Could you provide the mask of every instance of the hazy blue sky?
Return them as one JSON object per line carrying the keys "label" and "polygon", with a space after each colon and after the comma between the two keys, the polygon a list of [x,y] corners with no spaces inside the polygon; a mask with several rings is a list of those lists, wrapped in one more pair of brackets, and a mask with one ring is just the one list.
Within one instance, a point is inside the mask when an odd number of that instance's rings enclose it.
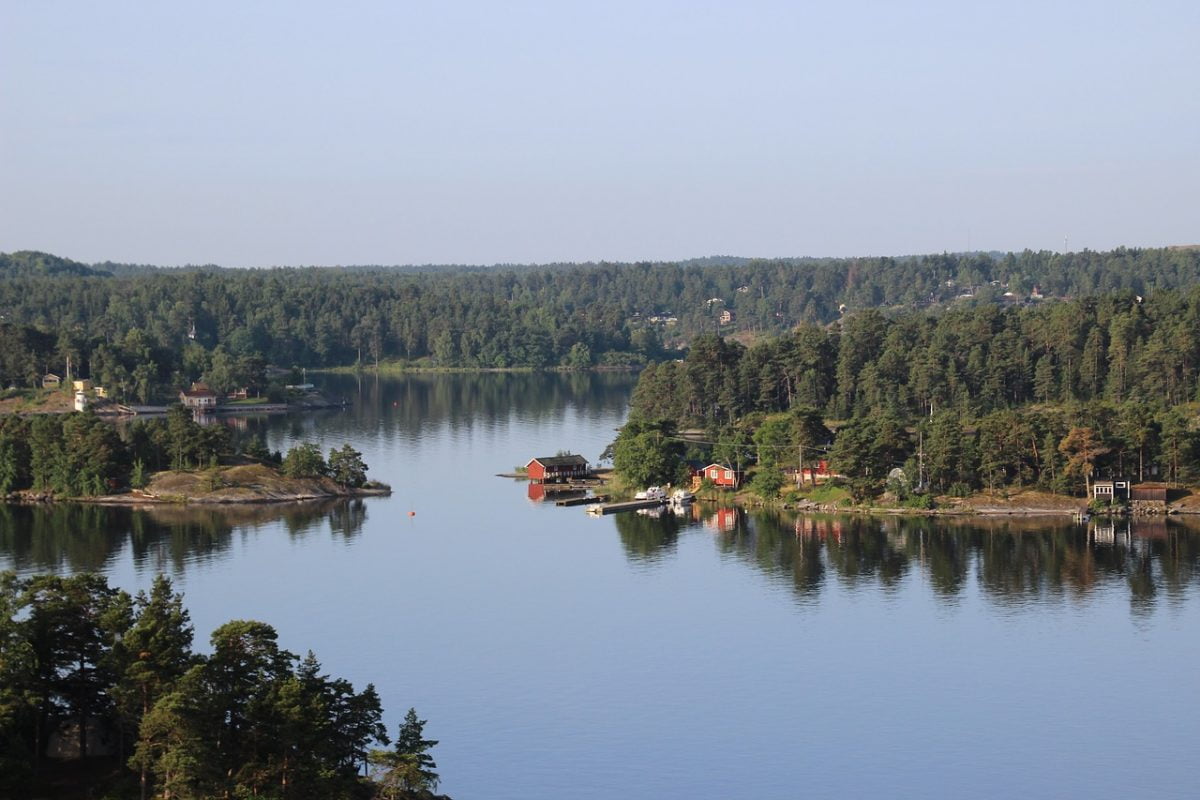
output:
{"label": "hazy blue sky", "polygon": [[969,2],[341,2],[68,2],[0,0],[0,250],[41,249],[82,260],[241,265],[672,259],[703,255],[867,255],[973,249],[1061,249],[1067,235],[1071,249],[1200,242],[1200,2]]}

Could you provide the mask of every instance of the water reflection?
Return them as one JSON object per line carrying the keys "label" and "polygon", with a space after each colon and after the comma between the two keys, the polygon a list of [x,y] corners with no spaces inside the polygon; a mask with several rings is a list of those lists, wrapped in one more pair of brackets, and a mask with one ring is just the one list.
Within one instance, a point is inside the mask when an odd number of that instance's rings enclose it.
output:
{"label": "water reflection", "polygon": [[0,506],[0,552],[5,558],[5,567],[23,571],[52,571],[56,572],[101,571],[128,548],[136,568],[181,574],[186,566],[218,557],[229,549],[235,531],[251,530],[280,522],[291,538],[301,538],[322,529],[327,520],[330,533],[347,541],[360,534],[367,518],[367,505],[363,499],[335,499],[282,505],[249,505],[212,508],[193,506],[160,506],[138,509],[80,504],[59,504],[32,506]]}
{"label": "water reflection", "polygon": [[628,558],[634,563],[651,564],[661,560],[675,551],[682,522],[678,517],[669,513],[656,516],[633,513],[626,513],[613,516],[622,543]]}
{"label": "water reflection", "polygon": [[973,583],[985,597],[998,604],[1021,606],[1062,597],[1083,600],[1099,588],[1126,586],[1135,612],[1148,610],[1160,594],[1179,601],[1200,574],[1200,520],[1101,521],[1082,526],[1060,518],[927,518],[797,515],[771,511],[748,513],[738,509],[705,507],[698,521],[618,518],[618,530],[631,560],[654,560],[674,548],[681,525],[701,526],[714,534],[720,553],[739,559],[774,578],[785,578],[800,598],[810,599],[820,591],[828,575],[849,587],[873,585],[891,591],[911,576],[919,576],[945,601],[954,601]]}
{"label": "water reflection", "polygon": [[[218,418],[230,427],[232,440],[239,445],[254,437],[267,442],[274,449],[285,449],[290,442],[327,438],[359,442],[396,435],[415,442],[433,430],[444,429],[455,435],[507,425],[518,417],[524,421],[558,421],[566,412],[576,412],[595,420],[624,417],[637,373],[625,371],[574,373],[417,373],[381,376],[368,372],[357,375],[327,374],[313,377],[314,382],[331,401],[350,403],[345,407],[281,414],[252,413]],[[600,452],[583,454],[591,460],[598,459]]]}

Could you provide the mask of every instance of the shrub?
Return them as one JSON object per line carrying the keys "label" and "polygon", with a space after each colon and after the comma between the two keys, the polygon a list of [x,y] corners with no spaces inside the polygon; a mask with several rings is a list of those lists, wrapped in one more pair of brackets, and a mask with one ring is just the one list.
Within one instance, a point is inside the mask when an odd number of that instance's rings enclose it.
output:
{"label": "shrub", "polygon": [[928,510],[935,507],[935,503],[933,497],[928,494],[914,494],[903,500],[901,505],[906,508]]}

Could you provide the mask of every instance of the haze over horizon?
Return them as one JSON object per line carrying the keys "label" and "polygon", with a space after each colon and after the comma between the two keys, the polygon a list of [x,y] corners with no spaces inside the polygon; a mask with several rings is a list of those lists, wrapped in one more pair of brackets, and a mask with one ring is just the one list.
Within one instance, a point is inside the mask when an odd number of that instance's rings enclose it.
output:
{"label": "haze over horizon", "polygon": [[715,253],[768,257],[896,255],[974,250],[1069,250],[1186,245],[1199,241],[1192,188],[1200,177],[1194,133],[1200,128],[1200,100],[1189,83],[1200,71],[1200,5],[1182,2],[978,2],[808,4],[750,3],[449,3],[432,6],[367,2],[333,10],[319,3],[213,3],[194,8],[127,3],[0,2],[0,251],[41,250],[81,261],[242,266],[325,264],[474,264],[678,260]]}

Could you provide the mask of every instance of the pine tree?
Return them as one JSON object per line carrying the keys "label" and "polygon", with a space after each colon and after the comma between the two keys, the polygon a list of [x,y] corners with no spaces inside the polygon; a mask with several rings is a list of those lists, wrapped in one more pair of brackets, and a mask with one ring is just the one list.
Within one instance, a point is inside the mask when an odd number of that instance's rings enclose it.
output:
{"label": "pine tree", "polygon": [[347,443],[340,449],[330,449],[328,463],[328,475],[341,486],[349,488],[357,488],[362,486],[366,481],[368,465],[362,460],[362,454]]}
{"label": "pine tree", "polygon": [[410,708],[400,728],[394,748],[390,751],[374,751],[370,758],[378,769],[376,776],[385,797],[391,800],[407,796],[411,792],[423,792],[435,790],[440,780],[433,758],[427,752],[438,744],[437,740],[425,740],[423,730],[426,720],[419,720],[414,708]]}

